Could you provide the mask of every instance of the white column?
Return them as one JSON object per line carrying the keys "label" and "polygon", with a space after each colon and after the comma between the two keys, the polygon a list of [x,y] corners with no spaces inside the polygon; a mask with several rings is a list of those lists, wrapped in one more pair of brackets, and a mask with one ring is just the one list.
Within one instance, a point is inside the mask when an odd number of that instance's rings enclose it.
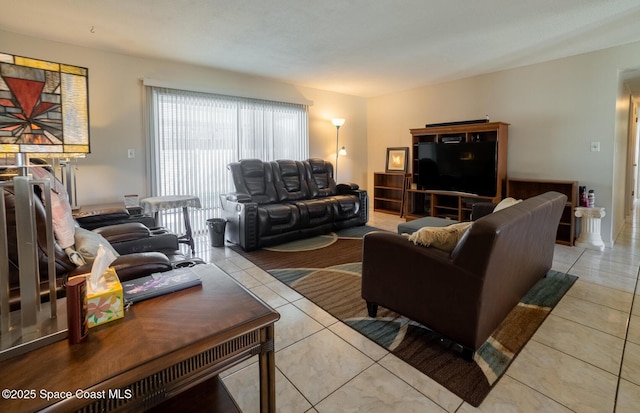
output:
{"label": "white column", "polygon": [[575,216],[581,218],[582,218],[581,231],[580,235],[575,242],[575,246],[580,247],[600,250],[601,252],[605,247],[601,237],[601,218],[606,215],[604,208],[596,207],[577,207],[575,210]]}

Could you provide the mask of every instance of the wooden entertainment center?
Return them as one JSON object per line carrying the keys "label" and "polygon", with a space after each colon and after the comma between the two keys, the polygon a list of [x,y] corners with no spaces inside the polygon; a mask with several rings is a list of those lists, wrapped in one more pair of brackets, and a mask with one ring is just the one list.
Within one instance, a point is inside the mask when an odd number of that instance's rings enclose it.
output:
{"label": "wooden entertainment center", "polygon": [[419,166],[418,150],[420,143],[430,142],[435,143],[458,142],[472,143],[487,142],[496,142],[496,191],[495,196],[482,196],[461,192],[414,188],[406,189],[405,194],[405,208],[404,213],[407,220],[430,216],[455,219],[461,221],[470,219],[472,205],[477,202],[497,202],[502,199],[506,189],[508,134],[508,123],[500,122],[487,122],[457,125],[428,127],[410,130],[412,137],[412,174],[414,185],[418,182]]}
{"label": "wooden entertainment center", "polygon": [[[551,190],[565,194],[568,199],[560,221],[556,239],[559,244],[574,245],[576,226],[574,210],[578,205],[578,182],[574,180],[551,180],[507,178],[508,123],[500,122],[481,122],[456,125],[448,125],[428,127],[410,130],[412,137],[412,152],[411,156],[412,168],[412,184],[408,185],[402,174],[388,174],[378,173],[374,174],[374,209],[396,213],[400,205],[404,205],[403,214],[407,221],[429,216],[465,221],[470,221],[473,204],[479,202],[491,202],[496,203],[508,196],[518,199],[526,199]],[[419,188],[419,145],[426,142],[431,143],[468,143],[471,149],[476,142],[496,142],[496,196],[484,196],[462,192]],[[405,189],[401,197],[400,190],[404,185]]]}

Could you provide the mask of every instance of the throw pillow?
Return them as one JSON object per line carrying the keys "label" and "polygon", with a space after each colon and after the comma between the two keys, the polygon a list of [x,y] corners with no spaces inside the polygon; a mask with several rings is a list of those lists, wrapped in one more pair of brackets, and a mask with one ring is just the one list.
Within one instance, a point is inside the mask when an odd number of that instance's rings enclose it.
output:
{"label": "throw pillow", "polygon": [[462,222],[443,227],[423,227],[411,234],[408,239],[415,244],[423,245],[429,247],[433,247],[450,253],[456,246],[459,240],[472,224],[472,222]]}
{"label": "throw pillow", "polygon": [[522,202],[522,198],[517,200],[511,197],[507,197],[498,203],[492,212],[496,212],[514,205],[518,203]]}
{"label": "throw pillow", "polygon": [[37,166],[30,169],[35,179],[51,179],[51,198],[52,220],[55,238],[59,246],[64,249],[73,246],[74,242],[75,222],[72,213],[66,188],[48,171],[42,167]]}
{"label": "throw pillow", "polygon": [[119,255],[107,240],[101,235],[78,226],[75,233],[75,243],[76,251],[84,258],[87,263],[92,263],[96,256],[99,245],[102,244],[104,248],[110,250],[117,258]]}

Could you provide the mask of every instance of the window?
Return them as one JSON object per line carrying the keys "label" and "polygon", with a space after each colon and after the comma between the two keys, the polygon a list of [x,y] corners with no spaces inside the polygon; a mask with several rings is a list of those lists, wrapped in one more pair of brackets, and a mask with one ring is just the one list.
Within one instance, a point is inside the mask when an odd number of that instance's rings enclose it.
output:
{"label": "window", "polygon": [[[172,195],[196,195],[201,199],[202,209],[190,209],[191,223],[194,235],[206,231],[206,219],[220,216],[220,194],[234,191],[232,180],[227,168],[228,163],[241,159],[256,158],[268,161],[279,159],[308,159],[308,110],[306,105],[243,98],[147,86],[147,102],[149,113],[149,138],[150,158],[149,171],[151,196]],[[161,223],[177,233],[184,232],[181,209],[162,211]]]}

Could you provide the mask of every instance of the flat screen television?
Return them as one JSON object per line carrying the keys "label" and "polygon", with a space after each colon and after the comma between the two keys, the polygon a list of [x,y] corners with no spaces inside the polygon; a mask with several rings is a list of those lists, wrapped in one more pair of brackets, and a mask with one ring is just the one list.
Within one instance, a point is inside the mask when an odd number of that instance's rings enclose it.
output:
{"label": "flat screen television", "polygon": [[451,191],[455,191],[484,196],[495,196],[497,188],[497,141],[489,142],[461,142],[445,143],[423,142],[418,144],[417,168],[414,172],[414,180],[420,189]]}

